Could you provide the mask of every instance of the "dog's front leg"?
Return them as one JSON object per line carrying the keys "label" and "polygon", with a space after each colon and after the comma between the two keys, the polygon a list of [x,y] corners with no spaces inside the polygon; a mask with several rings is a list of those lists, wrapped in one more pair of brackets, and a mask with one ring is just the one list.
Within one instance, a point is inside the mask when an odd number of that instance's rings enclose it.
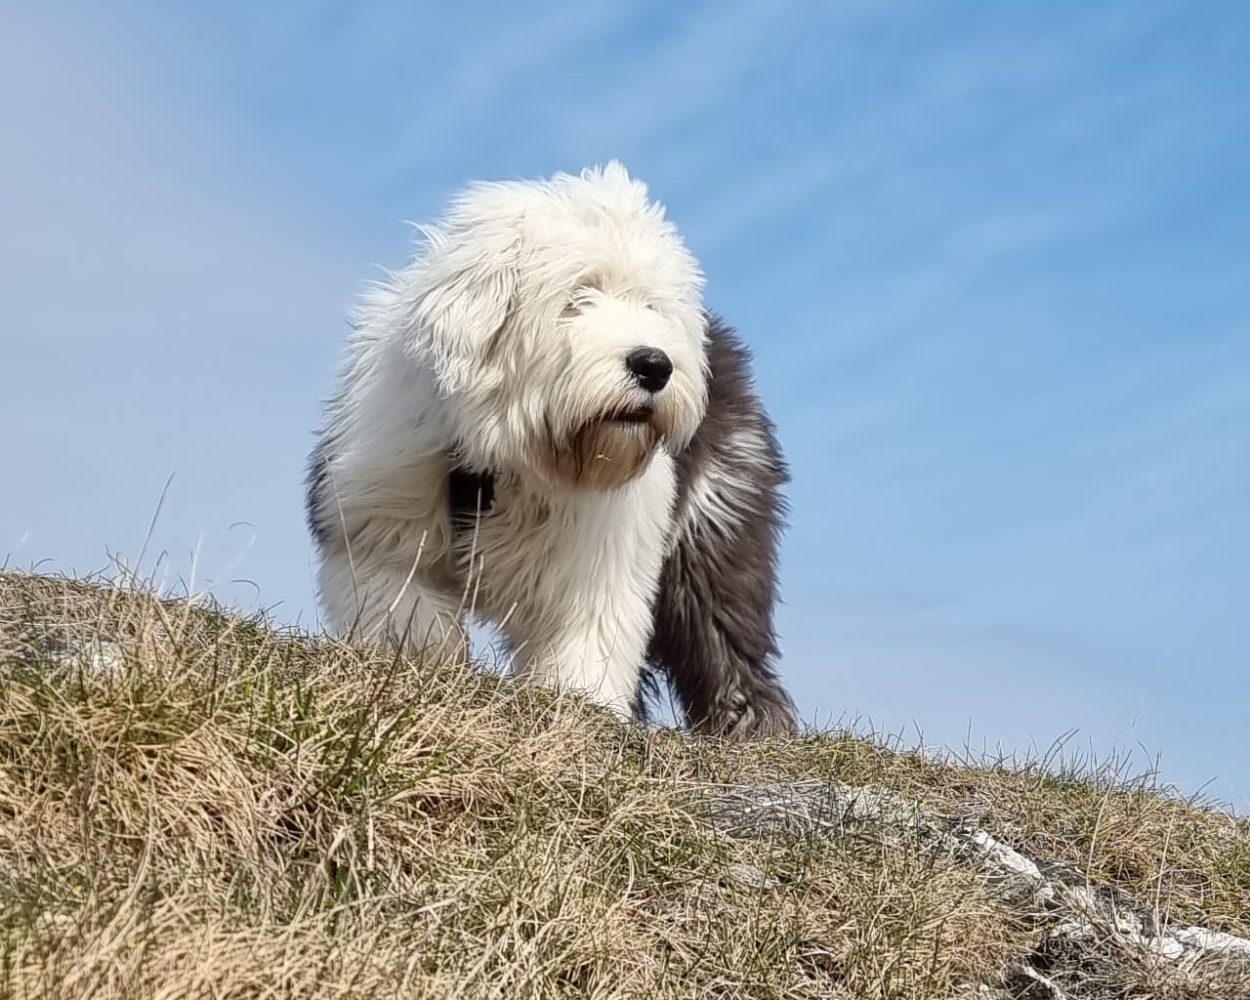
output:
{"label": "dog's front leg", "polygon": [[353,636],[369,645],[399,650],[408,656],[457,661],[466,660],[468,649],[467,637],[454,596],[429,587],[422,577],[401,565],[364,558],[359,564],[352,561],[345,552],[331,549],[323,558],[318,577],[320,594],[330,629],[335,633]]}
{"label": "dog's front leg", "polygon": [[611,594],[599,593],[594,595],[584,594],[570,602],[571,606],[561,622],[548,621],[546,628],[530,630],[518,644],[515,668],[518,675],[559,690],[583,694],[595,703],[609,708],[625,718],[631,715],[639,687],[651,618],[650,603],[646,595],[623,593]]}
{"label": "dog's front leg", "polygon": [[573,529],[551,534],[545,541],[537,586],[518,596],[517,614],[508,630],[515,651],[514,668],[518,674],[563,690],[579,691],[624,716],[633,715],[653,623],[653,606],[663,563],[673,484],[672,465],[666,456],[658,456],[645,476],[615,493],[582,499],[575,511],[558,521]]}

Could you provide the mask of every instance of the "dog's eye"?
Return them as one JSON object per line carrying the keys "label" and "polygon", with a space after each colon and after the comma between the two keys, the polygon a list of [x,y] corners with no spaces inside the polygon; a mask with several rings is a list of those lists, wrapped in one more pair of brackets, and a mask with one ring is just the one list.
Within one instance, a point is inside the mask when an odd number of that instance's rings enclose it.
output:
{"label": "dog's eye", "polygon": [[594,292],[601,290],[599,280],[590,278],[582,281],[574,288],[561,312],[561,318],[567,318],[580,314],[590,303]]}

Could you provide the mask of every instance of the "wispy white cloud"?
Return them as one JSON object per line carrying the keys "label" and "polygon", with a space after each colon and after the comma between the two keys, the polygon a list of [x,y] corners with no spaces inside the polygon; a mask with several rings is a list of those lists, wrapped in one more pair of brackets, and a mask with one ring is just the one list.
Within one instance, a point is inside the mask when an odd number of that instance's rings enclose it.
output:
{"label": "wispy white cloud", "polygon": [[[405,25],[415,53],[440,44],[434,40],[471,31],[470,57],[447,60],[438,76],[426,75],[417,86],[387,87],[394,80],[412,80],[412,74],[401,71],[392,74],[377,72],[372,45],[353,46],[351,60],[375,68],[369,86],[374,92],[390,89],[397,142],[385,161],[390,175],[411,175],[413,164],[431,156],[440,160],[456,157],[466,143],[483,143],[493,126],[536,111],[524,97],[536,76],[548,74],[577,59],[580,50],[602,43],[605,37],[637,11],[638,3],[614,3],[584,6],[572,17],[566,5],[549,5],[508,11],[502,15],[484,15],[470,26],[460,24],[443,33],[405,18],[402,11],[392,11],[391,28]],[[451,51],[462,57],[464,50],[457,46]]]}
{"label": "wispy white cloud", "polygon": [[726,172],[720,176],[710,176],[707,183],[708,195],[693,200],[693,205],[682,219],[690,243],[706,253],[727,242],[742,238],[763,224],[773,227],[832,187],[839,178],[839,167],[826,152],[798,153],[779,161],[770,161],[754,169]]}
{"label": "wispy white cloud", "polygon": [[731,0],[725,3],[690,9],[675,28],[644,49],[610,86],[590,86],[595,100],[583,102],[566,126],[566,134],[594,144],[613,144],[629,147],[674,125],[732,93],[739,81],[803,28],[803,14],[813,6],[812,0]]}

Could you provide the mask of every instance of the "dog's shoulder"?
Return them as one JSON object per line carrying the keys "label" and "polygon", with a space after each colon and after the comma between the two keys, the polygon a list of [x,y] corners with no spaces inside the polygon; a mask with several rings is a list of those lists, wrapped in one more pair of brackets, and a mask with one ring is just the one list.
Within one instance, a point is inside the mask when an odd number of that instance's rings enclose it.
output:
{"label": "dog's shoulder", "polygon": [[678,511],[682,509],[692,484],[703,473],[716,466],[724,472],[750,468],[752,482],[776,488],[789,481],[789,475],[776,435],[775,427],[756,388],[750,351],[736,330],[715,314],[709,313],[707,319],[708,400],[704,418],[689,444],[677,457],[678,491]]}

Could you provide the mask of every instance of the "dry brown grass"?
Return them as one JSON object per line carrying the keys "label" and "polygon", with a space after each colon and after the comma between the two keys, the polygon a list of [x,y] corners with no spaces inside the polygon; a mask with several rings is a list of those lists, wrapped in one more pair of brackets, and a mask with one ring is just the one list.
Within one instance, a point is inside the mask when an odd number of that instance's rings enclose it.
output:
{"label": "dry brown grass", "polygon": [[[467,669],[382,659],[355,648],[276,632],[263,623],[77,582],[0,572],[0,991],[15,997],[867,997],[923,999],[962,995],[1035,946],[1026,923],[990,896],[977,874],[907,838],[822,837],[760,843],[717,834],[700,813],[701,793],[719,783],[821,777],[882,784],[950,813],[971,814],[1012,843],[1080,866],[1170,915],[1250,934],[1250,828],[1226,816],[1168,797],[1149,785],[937,762],[844,733],[739,747],[619,725],[601,713]],[[766,887],[743,872],[769,875]]]}

